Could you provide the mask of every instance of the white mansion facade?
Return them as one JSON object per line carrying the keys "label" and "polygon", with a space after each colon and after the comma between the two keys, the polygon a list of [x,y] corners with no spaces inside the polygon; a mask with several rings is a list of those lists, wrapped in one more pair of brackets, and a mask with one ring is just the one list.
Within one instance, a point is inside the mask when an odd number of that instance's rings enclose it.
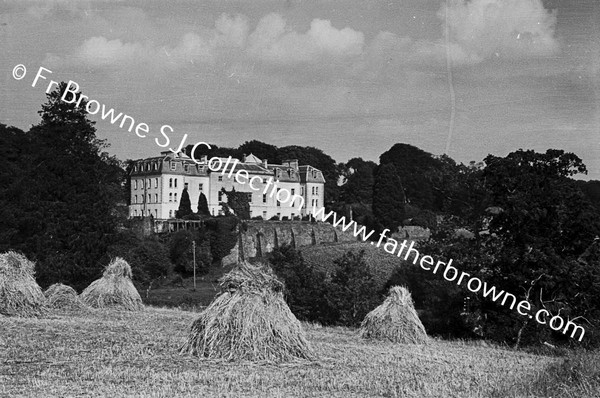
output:
{"label": "white mansion facade", "polygon": [[[221,191],[222,187],[227,191],[247,192],[250,197],[250,217],[260,216],[264,219],[304,216],[310,213],[313,207],[319,208],[324,206],[324,178],[321,171],[309,165],[299,166],[297,159],[285,161],[281,165],[271,164],[251,154],[242,159],[220,158],[218,170],[211,162],[211,169],[206,156],[197,162],[185,154],[165,151],[158,157],[136,160],[130,173],[131,197],[129,208],[129,217],[144,216],[152,216],[156,219],[174,219],[183,191],[186,187],[191,201],[192,211],[196,212],[201,191],[206,196],[210,213],[215,216],[221,213],[220,202],[227,202],[226,196]],[[297,198],[293,203],[280,203],[272,193],[273,181],[277,181],[275,189],[285,189]],[[253,182],[252,188],[248,181],[238,181],[234,176],[239,173],[246,173]],[[305,202],[301,208],[300,196]]]}

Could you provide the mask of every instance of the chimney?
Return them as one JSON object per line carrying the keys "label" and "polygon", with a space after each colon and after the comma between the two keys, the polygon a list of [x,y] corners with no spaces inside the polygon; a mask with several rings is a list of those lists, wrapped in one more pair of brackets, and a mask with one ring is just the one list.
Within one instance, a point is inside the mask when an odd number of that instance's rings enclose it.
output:
{"label": "chimney", "polygon": [[263,159],[263,167],[266,168],[267,168],[268,164],[268,160],[267,159]]}
{"label": "chimney", "polygon": [[207,155],[203,155],[201,158],[201,163],[206,163],[208,162],[208,158]]}

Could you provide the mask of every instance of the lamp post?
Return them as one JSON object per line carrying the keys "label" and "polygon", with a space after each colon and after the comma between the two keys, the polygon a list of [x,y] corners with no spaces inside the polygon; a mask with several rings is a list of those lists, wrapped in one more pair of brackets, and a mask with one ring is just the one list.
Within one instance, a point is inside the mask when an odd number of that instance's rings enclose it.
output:
{"label": "lamp post", "polygon": [[195,250],[196,244],[195,240],[192,241],[193,255],[193,279],[194,291],[196,291],[196,263]]}

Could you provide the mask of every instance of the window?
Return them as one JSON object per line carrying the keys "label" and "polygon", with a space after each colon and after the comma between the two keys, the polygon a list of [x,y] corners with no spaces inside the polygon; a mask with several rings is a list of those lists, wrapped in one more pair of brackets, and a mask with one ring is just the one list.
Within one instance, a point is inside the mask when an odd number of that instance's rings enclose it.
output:
{"label": "window", "polygon": [[151,203],[151,194],[148,194],[147,197],[147,203]]}
{"label": "window", "polygon": [[173,180],[171,177],[169,180],[169,188],[172,188],[173,186]]}
{"label": "window", "polygon": [[267,179],[263,179],[263,184],[266,184],[267,183]]}
{"label": "window", "polygon": [[133,188],[134,190],[137,189],[137,180],[133,180]]}
{"label": "window", "polygon": [[303,196],[304,196],[304,187],[301,187],[301,189],[300,193],[301,191],[300,195]]}
{"label": "window", "polygon": [[263,219],[266,219],[267,217],[267,212],[265,211],[263,211],[262,214]]}
{"label": "window", "polygon": [[174,180],[174,188],[177,188],[177,183],[178,179],[176,177]]}
{"label": "window", "polygon": [[218,200],[220,203],[223,199],[223,193],[224,192],[220,191],[218,193]]}
{"label": "window", "polygon": [[132,204],[136,204],[137,200],[137,195],[134,195],[132,198]]}
{"label": "window", "polygon": [[263,194],[263,203],[267,203],[267,195],[265,194]]}
{"label": "window", "polygon": [[157,169],[157,165],[155,162],[153,165],[153,170],[156,171]]}
{"label": "window", "polygon": [[172,200],[172,195],[174,194],[170,193],[169,194],[169,202],[172,202],[173,198]]}
{"label": "window", "polygon": [[135,167],[134,165],[133,171],[135,172],[139,171],[138,170],[137,164]]}
{"label": "window", "polygon": [[169,218],[173,218],[172,217],[173,210],[169,210]]}
{"label": "window", "polygon": [[137,210],[138,209],[134,210],[134,215],[137,216]]}
{"label": "window", "polygon": [[184,183],[184,188],[187,189],[189,184],[188,183]]}
{"label": "window", "polygon": [[189,166],[190,165],[186,164],[184,166],[184,171],[187,173],[189,173]]}
{"label": "window", "polygon": [[149,171],[150,171],[150,164],[146,164],[146,170]]}
{"label": "window", "polygon": [[223,176],[218,176],[218,181],[221,182],[223,181]]}
{"label": "window", "polygon": [[281,219],[281,213],[278,212],[277,215],[278,218]]}
{"label": "window", "polygon": [[177,202],[177,193],[174,193],[174,201]]}
{"label": "window", "polygon": [[171,162],[171,170],[174,170],[172,171],[176,170],[176,164],[175,162]]}
{"label": "window", "polygon": [[203,185],[201,182],[199,185],[199,192],[203,192]]}
{"label": "window", "polygon": [[291,191],[291,192],[292,197],[295,193],[295,189],[292,188]]}
{"label": "window", "polygon": [[318,194],[318,187],[315,187],[315,193]]}
{"label": "window", "polygon": [[315,188],[313,185],[312,189],[312,193],[314,196],[315,192]]}
{"label": "window", "polygon": [[158,188],[158,178],[155,178],[155,188]]}
{"label": "window", "polygon": [[280,207],[281,205],[281,203],[278,198],[278,194],[281,190],[282,189],[278,189],[278,190],[275,196],[276,196],[277,207]]}
{"label": "window", "polygon": [[155,194],[155,203],[158,203],[158,194]]}

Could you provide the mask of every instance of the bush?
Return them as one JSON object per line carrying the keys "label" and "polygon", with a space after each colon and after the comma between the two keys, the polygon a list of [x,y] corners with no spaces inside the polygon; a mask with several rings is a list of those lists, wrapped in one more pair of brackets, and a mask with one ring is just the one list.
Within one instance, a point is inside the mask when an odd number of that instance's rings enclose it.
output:
{"label": "bush", "polygon": [[274,271],[279,278],[284,281],[285,286],[284,293],[286,301],[291,310],[298,319],[306,321],[317,322],[324,324],[331,324],[335,321],[332,310],[329,305],[326,299],[327,284],[325,280],[325,274],[317,271],[305,263],[301,253],[297,251],[290,245],[282,245],[281,247],[274,250],[269,254],[269,261],[272,266]]}
{"label": "bush", "polygon": [[278,221],[281,219],[276,215],[272,217],[268,220],[273,221]]}
{"label": "bush", "polygon": [[168,247],[158,240],[153,237],[141,239],[137,238],[132,232],[127,231],[119,233],[119,242],[110,246],[106,254],[99,262],[106,264],[112,259],[116,257],[122,257],[131,267],[133,275],[133,282],[139,286],[146,286],[154,280],[169,277],[173,271],[173,265],[169,256],[169,252]]}
{"label": "bush", "polygon": [[233,216],[224,216],[207,220],[205,225],[206,225],[210,241],[210,249],[213,261],[220,261],[223,257],[227,256],[236,245],[238,238],[238,234],[236,229],[239,219]]}
{"label": "bush", "polygon": [[181,274],[188,274],[193,272],[193,261],[194,257],[193,248],[193,242],[196,242],[195,254],[196,258],[196,272],[200,274],[207,273],[212,263],[212,258],[209,239],[204,230],[182,230],[171,235],[169,246],[169,252],[170,258],[175,267],[175,271]]}
{"label": "bush", "polygon": [[328,300],[334,308],[336,313],[336,324],[346,326],[359,326],[365,316],[381,302],[381,295],[377,290],[377,284],[369,268],[364,259],[364,249],[357,253],[349,251],[340,258],[333,262],[338,268],[332,276],[327,295]]}
{"label": "bush", "polygon": [[437,228],[437,218],[435,213],[429,210],[424,210],[419,212],[416,216],[411,219],[411,225],[416,226],[420,226],[429,229],[433,231]]}
{"label": "bush", "polygon": [[396,268],[381,293],[386,292],[390,287],[400,285],[406,286],[411,293],[417,310],[428,335],[434,335],[457,338],[475,337],[472,331],[467,326],[461,315],[464,303],[464,295],[458,287],[430,273],[422,272],[418,266],[408,263],[403,266]]}

